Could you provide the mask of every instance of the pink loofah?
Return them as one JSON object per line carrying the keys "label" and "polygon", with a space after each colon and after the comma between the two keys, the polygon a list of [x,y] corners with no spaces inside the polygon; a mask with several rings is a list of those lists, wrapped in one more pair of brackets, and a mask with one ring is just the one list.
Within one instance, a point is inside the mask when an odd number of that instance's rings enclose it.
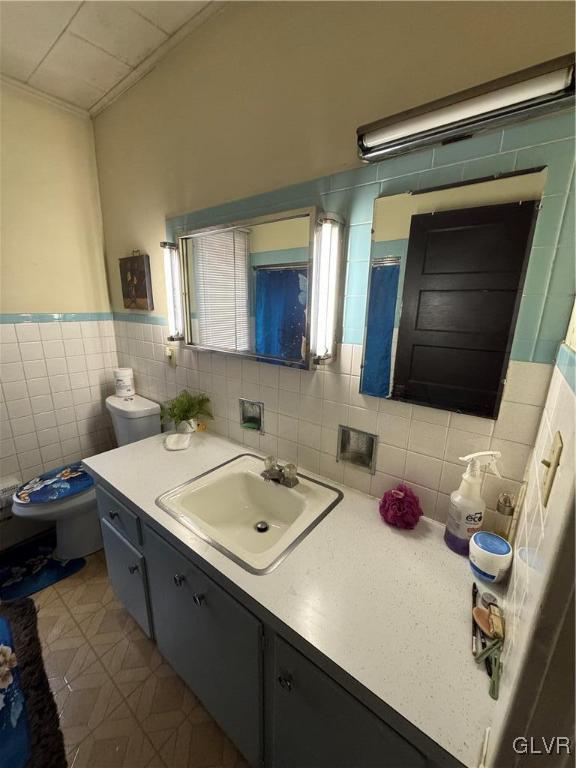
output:
{"label": "pink loofah", "polygon": [[379,507],[380,515],[384,521],[393,526],[404,529],[411,529],[415,527],[422,513],[418,497],[414,494],[412,490],[403,484],[399,484],[396,488],[386,492],[380,502]]}

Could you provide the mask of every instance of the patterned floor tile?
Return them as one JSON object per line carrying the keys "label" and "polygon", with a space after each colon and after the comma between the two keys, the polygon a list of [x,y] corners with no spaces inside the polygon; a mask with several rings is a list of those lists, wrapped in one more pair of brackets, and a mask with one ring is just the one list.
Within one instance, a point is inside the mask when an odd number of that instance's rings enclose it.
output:
{"label": "patterned floor tile", "polygon": [[130,711],[124,701],[120,706],[109,713],[87,736],[79,746],[73,768],[146,768],[157,756],[150,741]]}
{"label": "patterned floor tile", "polygon": [[55,588],[60,595],[66,594],[83,585],[98,580],[107,579],[107,572],[105,558],[103,550],[90,555],[86,559],[86,565],[79,571],[71,576],[56,583]]}
{"label": "patterned floor tile", "polygon": [[46,670],[59,712],[69,768],[249,768],[235,748],[184,683],[162,658],[154,642],[148,639],[116,599],[108,581],[103,553],[89,556],[86,567],[82,571],[33,596],[38,609],[38,623]]}
{"label": "patterned floor tile", "polygon": [[138,687],[142,686],[159,667],[164,663],[155,643],[146,636],[138,626],[134,625],[114,644],[102,653],[101,659],[108,673],[114,680],[124,696],[130,696]]}
{"label": "patterned floor tile", "polygon": [[60,716],[60,722],[64,735],[67,751],[79,744],[88,736],[109,716],[111,712],[124,702],[120,693],[106,673],[100,661],[95,661],[87,670],[68,683],[56,693],[55,698]]}

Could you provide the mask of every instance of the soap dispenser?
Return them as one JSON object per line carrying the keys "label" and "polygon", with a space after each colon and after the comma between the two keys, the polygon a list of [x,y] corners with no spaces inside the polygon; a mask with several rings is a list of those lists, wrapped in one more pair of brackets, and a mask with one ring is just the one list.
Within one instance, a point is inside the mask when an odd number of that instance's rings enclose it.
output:
{"label": "soap dispenser", "polygon": [[497,476],[501,477],[496,462],[501,456],[500,451],[485,451],[458,458],[461,462],[467,462],[467,467],[462,476],[462,480],[458,489],[451,493],[444,538],[448,547],[457,553],[465,556],[469,555],[469,542],[473,534],[481,528],[486,505],[480,493],[482,479],[481,470],[483,466],[489,466]]}

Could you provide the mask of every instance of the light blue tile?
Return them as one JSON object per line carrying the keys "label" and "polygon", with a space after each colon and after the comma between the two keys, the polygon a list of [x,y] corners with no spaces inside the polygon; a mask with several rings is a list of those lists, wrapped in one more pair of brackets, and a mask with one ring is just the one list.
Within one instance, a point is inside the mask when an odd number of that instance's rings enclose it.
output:
{"label": "light blue tile", "polygon": [[365,261],[370,258],[371,246],[371,224],[364,224],[350,227],[348,238],[348,252],[347,259],[349,262],[354,261]]}
{"label": "light blue tile", "polygon": [[374,241],[372,245],[372,259],[379,259],[387,257],[393,257],[405,260],[407,253],[409,240],[406,238],[401,239],[384,241]]}
{"label": "light blue tile", "polygon": [[574,189],[574,179],[573,177],[567,201],[561,226],[559,241],[558,243],[560,247],[572,248],[573,252],[576,239],[575,223],[576,203]]}
{"label": "light blue tile", "polygon": [[345,296],[344,315],[344,328],[346,329],[363,328],[365,323],[366,307],[366,296]]}
{"label": "light blue tile", "polygon": [[378,171],[378,180],[384,180],[406,175],[431,168],[433,151],[430,149],[412,152],[401,156],[382,161],[377,165]]}
{"label": "light blue tile", "polygon": [[535,341],[546,297],[542,294],[526,294],[522,298],[515,329],[514,338],[521,340]]}
{"label": "light blue tile", "polygon": [[502,131],[497,131],[452,143],[435,148],[433,162],[433,167],[438,167],[444,165],[470,160],[499,153],[502,136]]}
{"label": "light blue tile", "polygon": [[509,149],[526,147],[541,143],[570,137],[575,135],[574,110],[569,110],[551,116],[518,124],[504,129],[504,137],[502,147],[503,152]]}
{"label": "light blue tile", "polygon": [[456,164],[424,172],[419,174],[418,185],[418,191],[457,183],[461,181],[464,168],[464,164]]}
{"label": "light blue tile", "polygon": [[568,295],[573,295],[576,283],[576,259],[574,247],[560,247],[556,250],[548,292],[549,300],[553,300],[554,296]]}
{"label": "light blue tile", "polygon": [[357,295],[365,297],[367,293],[370,261],[353,261],[348,264],[346,283],[346,296]]}
{"label": "light blue tile", "polygon": [[72,313],[69,312],[65,313],[6,313],[0,315],[0,324],[16,324],[29,323],[72,322],[110,320],[113,316],[111,312],[86,312]]}
{"label": "light blue tile", "polygon": [[350,224],[372,223],[373,215],[374,201],[380,194],[380,184],[371,184],[356,189],[352,199],[348,220]]}
{"label": "light blue tile", "polygon": [[534,343],[532,340],[520,339],[515,336],[513,342],[511,350],[511,360],[527,362],[532,360],[532,354]]}
{"label": "light blue tile", "polygon": [[401,177],[392,178],[381,182],[380,187],[380,196],[388,196],[416,191],[418,188],[419,173],[415,172]]}
{"label": "light blue tile", "polygon": [[538,336],[538,341],[555,341],[559,344],[565,337],[574,303],[574,294],[570,295],[556,296],[549,295],[544,310]]}
{"label": "light blue tile", "polygon": [[537,341],[531,359],[532,362],[549,364],[554,362],[557,352],[559,344],[559,341]]}
{"label": "light blue tile", "polygon": [[509,173],[513,171],[515,167],[516,157],[516,152],[508,152],[467,162],[465,165],[463,173],[463,180],[478,179],[504,173]]}
{"label": "light blue tile", "polygon": [[273,265],[293,263],[305,263],[309,261],[310,253],[310,249],[306,247],[282,249],[272,251],[266,251],[250,253],[250,264],[254,266]]}
{"label": "light blue tile", "polygon": [[113,312],[113,319],[119,321],[157,325],[167,325],[167,318],[160,315],[143,314],[127,312]]}
{"label": "light blue tile", "polygon": [[530,254],[527,272],[525,282],[523,288],[523,293],[541,294],[547,285],[552,263],[554,259],[554,249],[551,247],[533,247]]}
{"label": "light blue tile", "polygon": [[552,197],[543,197],[538,215],[533,241],[533,246],[538,247],[552,247],[556,246],[564,208],[565,199],[562,195]]}
{"label": "light blue tile", "polygon": [[576,393],[576,351],[565,344],[563,344],[559,347],[556,363],[557,366],[570,386],[573,392]]}
{"label": "light blue tile", "polygon": [[377,181],[377,165],[365,165],[355,169],[331,175],[329,178],[330,187],[330,191],[334,191]]}
{"label": "light blue tile", "polygon": [[364,327],[360,328],[345,328],[343,334],[343,343],[348,344],[363,344],[364,338]]}
{"label": "light blue tile", "polygon": [[574,159],[574,140],[567,140],[525,149],[518,152],[516,166],[517,170],[545,166],[548,170],[544,195],[565,194],[571,176]]}

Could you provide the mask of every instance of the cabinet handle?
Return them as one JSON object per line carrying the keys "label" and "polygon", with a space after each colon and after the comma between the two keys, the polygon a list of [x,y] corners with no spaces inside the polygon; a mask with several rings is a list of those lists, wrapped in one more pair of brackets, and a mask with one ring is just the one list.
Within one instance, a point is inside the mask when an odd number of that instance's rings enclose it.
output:
{"label": "cabinet handle", "polygon": [[291,692],[293,685],[291,676],[287,675],[287,676],[280,675],[278,678],[278,682],[281,687],[288,692]]}
{"label": "cabinet handle", "polygon": [[113,520],[119,516],[117,511],[110,510],[108,513],[110,519]]}
{"label": "cabinet handle", "polygon": [[179,574],[175,574],[173,577],[174,584],[178,587],[182,586],[185,580],[184,576]]}
{"label": "cabinet handle", "polygon": [[197,606],[200,606],[205,603],[205,595],[204,595],[200,593],[195,593],[192,598],[194,602]]}
{"label": "cabinet handle", "polygon": [[130,574],[133,574],[139,571],[139,566],[137,565],[130,565],[128,569]]}

